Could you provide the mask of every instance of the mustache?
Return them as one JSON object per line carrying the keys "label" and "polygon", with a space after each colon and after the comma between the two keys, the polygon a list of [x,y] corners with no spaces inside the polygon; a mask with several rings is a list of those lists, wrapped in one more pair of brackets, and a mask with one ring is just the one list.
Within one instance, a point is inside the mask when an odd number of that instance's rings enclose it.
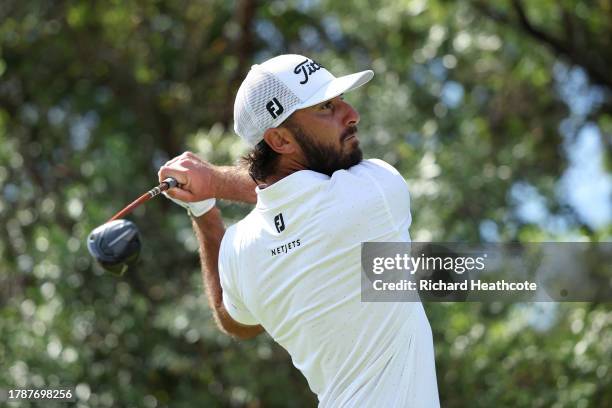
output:
{"label": "mustache", "polygon": [[343,133],[342,133],[340,138],[342,142],[343,141],[350,136],[358,132],[358,130],[357,126],[353,125],[348,127],[347,127]]}

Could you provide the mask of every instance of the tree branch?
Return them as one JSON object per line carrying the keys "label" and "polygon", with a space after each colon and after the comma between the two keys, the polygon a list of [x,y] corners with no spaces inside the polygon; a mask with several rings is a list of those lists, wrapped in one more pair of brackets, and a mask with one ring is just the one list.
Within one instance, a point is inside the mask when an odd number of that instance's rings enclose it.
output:
{"label": "tree branch", "polygon": [[[530,21],[521,0],[512,0],[512,6],[517,17],[513,18],[481,1],[473,1],[472,4],[476,10],[488,18],[512,28],[514,27],[519,29],[532,38],[545,45],[552,50],[554,54],[567,58],[571,64],[575,64],[584,68],[593,83],[605,87],[610,92],[612,92],[612,77],[608,75],[608,68],[606,64],[598,61],[596,55],[589,54],[589,50],[569,39],[564,41],[537,27]],[[577,27],[573,27],[573,34],[579,33]]]}
{"label": "tree branch", "polygon": [[238,64],[226,90],[224,109],[220,120],[225,126],[232,122],[233,115],[233,101],[235,93],[248,69],[250,65],[255,46],[255,36],[253,32],[253,27],[258,4],[257,0],[243,0],[238,3],[235,18],[240,28],[240,34],[238,39],[235,44],[236,55],[238,59]]}

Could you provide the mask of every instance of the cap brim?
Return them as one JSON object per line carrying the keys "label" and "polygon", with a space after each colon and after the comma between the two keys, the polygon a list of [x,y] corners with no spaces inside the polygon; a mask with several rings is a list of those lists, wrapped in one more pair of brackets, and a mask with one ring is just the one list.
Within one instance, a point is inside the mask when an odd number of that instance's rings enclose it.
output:
{"label": "cap brim", "polygon": [[356,73],[336,78],[325,85],[307,100],[298,106],[297,109],[301,109],[306,108],[331,99],[344,93],[355,89],[363,85],[371,80],[374,74],[373,70],[367,70]]}

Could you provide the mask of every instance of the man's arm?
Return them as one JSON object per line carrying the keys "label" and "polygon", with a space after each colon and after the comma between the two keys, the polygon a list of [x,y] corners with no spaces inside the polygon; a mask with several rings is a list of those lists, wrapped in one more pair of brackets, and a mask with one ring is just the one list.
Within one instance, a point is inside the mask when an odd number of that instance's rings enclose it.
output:
{"label": "man's arm", "polygon": [[242,339],[248,339],[254,337],[263,331],[262,326],[258,325],[254,326],[244,325],[237,322],[229,315],[223,304],[222,288],[220,282],[218,266],[218,261],[220,245],[225,231],[219,210],[215,207],[202,216],[193,219],[193,227],[199,242],[203,279],[208,300],[211,309],[215,320],[220,329],[226,333]]}
{"label": "man's arm", "polygon": [[214,166],[215,178],[215,190],[216,198],[255,204],[257,199],[255,191],[256,184],[250,176],[246,168],[239,166]]}
{"label": "man's arm", "polygon": [[[182,187],[169,189],[166,193],[173,198],[187,202],[201,201],[211,198],[215,198],[252,203],[256,203],[255,183],[250,177],[246,169],[235,166],[215,166],[202,160],[190,151],[174,158],[161,167],[158,173],[159,181],[169,177],[174,177]],[[223,332],[244,339],[252,338],[262,332],[263,328],[259,325],[253,326],[240,324],[231,317],[223,305],[223,294],[219,276],[218,261],[221,242],[225,232],[219,209],[214,208],[199,217],[193,217],[193,227],[199,243],[203,280],[209,304],[216,322],[219,327]]]}
{"label": "man's arm", "polygon": [[256,203],[255,183],[250,177],[246,168],[239,166],[215,166],[201,159],[191,152],[186,152],[169,161],[159,169],[158,175],[160,182],[167,177],[174,177],[181,186],[168,190],[167,194],[176,199],[187,202],[195,202],[213,198],[244,202],[252,204]]}

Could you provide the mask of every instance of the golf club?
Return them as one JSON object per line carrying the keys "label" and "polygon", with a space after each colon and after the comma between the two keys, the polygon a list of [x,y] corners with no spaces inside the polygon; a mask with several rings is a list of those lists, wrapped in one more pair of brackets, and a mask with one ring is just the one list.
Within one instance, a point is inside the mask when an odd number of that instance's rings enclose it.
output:
{"label": "golf club", "polygon": [[87,241],[87,246],[90,253],[104,269],[116,275],[121,276],[135,263],[138,258],[141,246],[138,228],[132,221],[120,219],[133,211],[133,210],[154,197],[171,188],[179,186],[178,182],[173,178],[166,178],[162,183],[143,194],[109,219],[106,223],[95,228],[89,235]]}

